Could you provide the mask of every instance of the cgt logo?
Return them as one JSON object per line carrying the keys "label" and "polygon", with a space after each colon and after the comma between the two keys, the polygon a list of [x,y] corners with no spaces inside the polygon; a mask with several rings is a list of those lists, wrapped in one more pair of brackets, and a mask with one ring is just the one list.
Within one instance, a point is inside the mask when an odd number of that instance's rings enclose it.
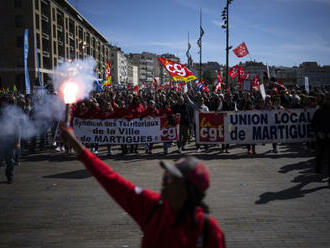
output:
{"label": "cgt logo", "polygon": [[217,127],[204,127],[200,129],[200,136],[203,140],[216,141],[223,141],[224,136],[223,133],[224,130],[223,126],[219,126]]}
{"label": "cgt logo", "polygon": [[177,134],[176,129],[175,127],[171,127],[169,128],[165,128],[161,129],[161,132],[162,140],[164,140],[163,138],[165,138],[165,140],[174,140],[177,138]]}

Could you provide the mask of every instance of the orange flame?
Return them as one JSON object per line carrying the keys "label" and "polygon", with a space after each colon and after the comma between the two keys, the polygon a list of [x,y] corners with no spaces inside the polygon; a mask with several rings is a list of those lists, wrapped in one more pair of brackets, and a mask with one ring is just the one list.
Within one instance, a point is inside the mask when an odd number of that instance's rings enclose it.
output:
{"label": "orange flame", "polygon": [[75,103],[78,99],[79,88],[78,84],[72,81],[66,81],[68,82],[64,82],[62,88],[64,99],[65,104],[70,104]]}

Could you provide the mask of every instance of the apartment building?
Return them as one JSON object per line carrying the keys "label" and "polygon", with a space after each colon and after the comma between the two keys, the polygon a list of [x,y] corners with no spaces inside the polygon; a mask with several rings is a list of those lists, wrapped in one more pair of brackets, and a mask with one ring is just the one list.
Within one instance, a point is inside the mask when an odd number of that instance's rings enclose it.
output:
{"label": "apartment building", "polygon": [[11,87],[15,84],[20,91],[25,91],[24,60],[24,30],[29,29],[29,42],[28,67],[31,85],[39,84],[38,79],[36,55],[35,49],[37,50],[42,81],[45,85],[49,82],[54,67],[61,63],[90,56],[94,57],[97,62],[96,70],[98,77],[103,79],[105,76],[105,67],[106,63],[110,57],[110,48],[108,42],[102,34],[90,23],[66,0],[11,0],[9,1],[2,1],[2,5],[0,9],[0,77],[0,87]]}
{"label": "apartment building", "polygon": [[119,84],[123,83],[127,84],[128,82],[128,71],[129,63],[127,58],[121,48],[114,46],[110,46],[110,58],[111,70],[112,80],[114,84]]}
{"label": "apartment building", "polygon": [[[138,85],[139,82],[138,77],[139,79],[138,74],[138,66],[134,65],[130,63],[128,63],[128,72],[127,70],[128,78],[128,82],[129,84]],[[129,58],[126,59],[129,60]]]}
{"label": "apartment building", "polygon": [[309,77],[309,84],[312,86],[329,86],[330,84],[330,66],[321,66],[316,63],[318,62],[302,62],[304,63],[300,64],[297,70],[297,84],[302,87],[305,83],[305,77]]}

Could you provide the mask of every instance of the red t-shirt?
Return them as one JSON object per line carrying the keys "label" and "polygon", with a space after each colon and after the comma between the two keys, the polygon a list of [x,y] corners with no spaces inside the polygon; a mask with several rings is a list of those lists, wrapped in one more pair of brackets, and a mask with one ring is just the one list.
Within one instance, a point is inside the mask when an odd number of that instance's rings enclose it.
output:
{"label": "red t-shirt", "polygon": [[[142,245],[143,248],[177,248],[196,248],[197,241],[202,235],[203,228],[204,214],[201,208],[196,208],[196,213],[195,218],[198,224],[196,228],[191,228],[192,219],[187,215],[180,224],[174,227],[173,225],[176,218],[176,215],[166,200],[152,216],[150,220],[147,221],[150,214],[160,199],[160,194],[147,189],[142,189],[136,186],[118,174],[109,166],[85,148],[78,159],[83,162],[92,175],[93,175],[109,194],[138,224],[143,232]],[[203,247],[207,248],[216,247],[225,248],[224,234],[213,217],[209,217],[207,240]]]}

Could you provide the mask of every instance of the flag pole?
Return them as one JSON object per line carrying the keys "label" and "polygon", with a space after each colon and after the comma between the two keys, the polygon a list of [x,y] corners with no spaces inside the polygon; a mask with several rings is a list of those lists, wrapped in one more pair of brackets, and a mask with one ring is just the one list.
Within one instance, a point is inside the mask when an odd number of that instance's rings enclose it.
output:
{"label": "flag pole", "polygon": [[187,58],[187,66],[189,69],[189,31],[188,34],[188,44],[187,45],[188,49],[186,54]]}
{"label": "flag pole", "polygon": [[201,30],[202,26],[202,12],[200,8],[200,58],[199,73],[199,81],[203,80],[202,79],[202,67],[201,69],[202,65],[202,34],[201,32],[202,28]]}
{"label": "flag pole", "polygon": [[227,87],[229,86],[228,83],[228,79],[229,63],[229,1],[227,0],[226,11],[227,22],[226,27],[226,83]]}

